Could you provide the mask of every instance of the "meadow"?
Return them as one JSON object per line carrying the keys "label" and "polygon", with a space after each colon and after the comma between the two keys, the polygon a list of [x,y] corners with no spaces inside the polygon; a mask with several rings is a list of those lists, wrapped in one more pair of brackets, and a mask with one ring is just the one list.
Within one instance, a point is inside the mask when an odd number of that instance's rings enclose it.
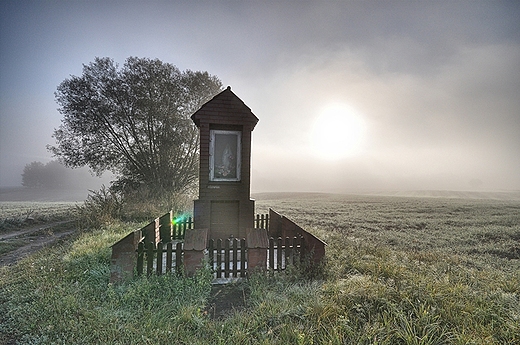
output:
{"label": "meadow", "polygon": [[45,202],[11,201],[0,201],[0,233],[26,226],[41,223],[47,223],[53,221],[65,220],[74,217],[74,207],[79,204],[76,202]]}
{"label": "meadow", "polygon": [[139,227],[138,223],[112,222],[99,228],[79,231],[72,239],[35,254],[14,266],[0,269],[0,343],[39,344],[230,344],[520,344],[520,200],[476,199],[274,193],[257,196],[257,213],[264,213],[271,207],[327,242],[327,261],[312,277],[303,266],[278,275],[258,274],[236,286],[243,292],[245,308],[230,311],[225,317],[213,318],[206,311],[211,289],[211,273],[205,269],[192,278],[169,276],[137,278],[119,285],[109,285],[110,246],[128,232]]}

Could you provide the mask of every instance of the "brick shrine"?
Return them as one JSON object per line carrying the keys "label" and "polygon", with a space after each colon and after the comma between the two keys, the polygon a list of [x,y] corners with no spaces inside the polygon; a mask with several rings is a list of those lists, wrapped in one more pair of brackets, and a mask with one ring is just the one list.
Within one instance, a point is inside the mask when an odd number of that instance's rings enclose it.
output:
{"label": "brick shrine", "polygon": [[239,97],[235,95],[228,86],[225,90],[215,96],[190,117],[199,129],[200,137],[199,197],[194,202],[194,229],[209,229],[209,237],[213,239],[234,237],[241,238],[246,236],[246,229],[253,228],[255,204],[250,197],[251,137],[252,132],[257,123],[258,119]]}

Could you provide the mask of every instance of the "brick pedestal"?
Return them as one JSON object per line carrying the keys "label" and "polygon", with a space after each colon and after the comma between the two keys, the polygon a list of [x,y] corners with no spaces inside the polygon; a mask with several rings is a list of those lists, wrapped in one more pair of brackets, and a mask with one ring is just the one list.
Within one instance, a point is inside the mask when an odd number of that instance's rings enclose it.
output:
{"label": "brick pedestal", "polygon": [[247,257],[248,269],[248,273],[251,273],[255,271],[264,270],[267,268],[267,260],[268,238],[266,229],[247,229],[246,234]]}
{"label": "brick pedestal", "polygon": [[209,229],[190,229],[186,231],[184,246],[184,265],[187,276],[193,276],[197,270],[203,267],[207,252],[208,239]]}
{"label": "brick pedestal", "polygon": [[111,263],[111,268],[110,283],[116,283],[122,281],[127,278],[131,278],[137,263],[137,254],[136,252],[137,246],[142,237],[141,230],[136,230],[119,241],[112,246]]}
{"label": "brick pedestal", "polygon": [[203,268],[204,263],[206,256],[206,250],[199,251],[195,250],[184,250],[184,263],[186,274],[189,276],[193,276],[197,270]]}

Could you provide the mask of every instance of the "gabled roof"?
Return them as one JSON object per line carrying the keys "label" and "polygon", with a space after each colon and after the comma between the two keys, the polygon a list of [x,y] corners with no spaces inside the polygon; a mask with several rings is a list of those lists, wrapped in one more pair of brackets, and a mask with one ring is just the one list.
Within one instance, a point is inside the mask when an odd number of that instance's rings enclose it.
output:
{"label": "gabled roof", "polygon": [[209,123],[237,125],[242,125],[246,124],[250,126],[251,131],[259,120],[252,112],[250,108],[244,104],[244,102],[231,91],[231,87],[229,85],[226,89],[215,96],[203,105],[191,117],[191,118],[199,128],[201,123]]}

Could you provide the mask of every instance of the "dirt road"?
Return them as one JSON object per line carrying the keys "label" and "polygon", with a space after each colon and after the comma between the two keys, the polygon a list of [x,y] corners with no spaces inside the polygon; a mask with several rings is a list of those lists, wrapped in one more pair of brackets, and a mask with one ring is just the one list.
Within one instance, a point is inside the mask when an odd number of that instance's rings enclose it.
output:
{"label": "dirt road", "polygon": [[72,234],[75,230],[74,222],[70,221],[61,221],[16,230],[0,234],[0,267],[6,266],[14,264],[21,259],[64,237]]}

